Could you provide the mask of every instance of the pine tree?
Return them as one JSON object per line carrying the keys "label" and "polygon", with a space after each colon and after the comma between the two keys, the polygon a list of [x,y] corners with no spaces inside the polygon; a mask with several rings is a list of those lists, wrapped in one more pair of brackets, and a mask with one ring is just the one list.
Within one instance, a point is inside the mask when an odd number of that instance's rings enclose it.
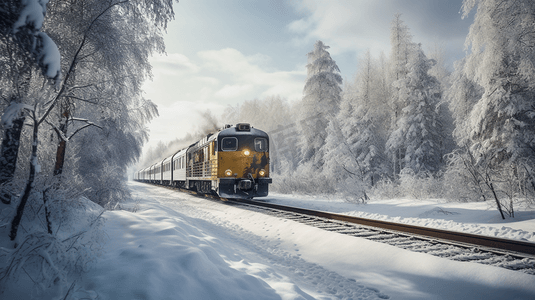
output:
{"label": "pine tree", "polygon": [[313,51],[307,54],[308,58],[307,71],[307,79],[304,89],[304,96],[302,102],[303,108],[301,124],[302,133],[304,138],[303,153],[303,162],[311,161],[320,168],[323,164],[323,159],[320,150],[325,143],[327,136],[327,128],[329,121],[337,114],[341,100],[341,90],[342,78],[338,67],[327,51],[330,48],[320,41],[316,41]]}
{"label": "pine tree", "polygon": [[390,136],[386,146],[392,154],[398,149],[404,149],[404,161],[402,171],[409,172],[422,176],[437,171],[439,167],[442,154],[439,118],[437,106],[441,98],[441,91],[439,82],[435,77],[428,74],[429,70],[435,62],[427,58],[419,47],[410,57],[407,66],[408,73],[406,77],[394,82],[394,87],[398,90],[399,102],[404,104],[401,110],[401,115],[397,122],[397,128]]}
{"label": "pine tree", "polygon": [[[401,14],[396,14],[392,22],[391,29],[391,46],[389,83],[393,83],[399,81],[403,81],[406,77],[408,73],[408,68],[409,58],[415,47],[409,29],[404,23],[401,18]],[[401,97],[399,88],[392,85],[390,105],[392,113],[390,123],[390,133],[392,134],[398,129],[398,121],[401,116],[401,109],[406,106]],[[394,148],[391,147],[387,148],[387,152],[392,159],[394,175],[398,174],[403,168],[404,149],[396,146],[399,144],[393,144]]]}
{"label": "pine tree", "polygon": [[325,146],[327,154],[326,161],[331,176],[344,178],[350,177],[355,181],[361,181],[364,186],[373,186],[375,179],[379,177],[385,168],[383,155],[384,151],[385,133],[382,126],[389,117],[387,104],[382,97],[382,86],[383,78],[376,62],[368,50],[359,64],[360,68],[353,82],[345,86],[339,113],[334,121],[328,128],[329,137]]}

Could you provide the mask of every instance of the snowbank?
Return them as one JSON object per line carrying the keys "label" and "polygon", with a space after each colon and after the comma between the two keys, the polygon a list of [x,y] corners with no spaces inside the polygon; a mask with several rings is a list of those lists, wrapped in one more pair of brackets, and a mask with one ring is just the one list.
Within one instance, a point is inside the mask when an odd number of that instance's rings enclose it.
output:
{"label": "snowbank", "polygon": [[387,221],[440,229],[512,239],[535,242],[535,210],[526,208],[515,213],[516,217],[502,220],[492,203],[484,202],[472,202],[468,203],[454,202],[445,202],[437,200],[394,199],[390,200],[374,200],[366,204],[359,204],[347,203],[340,199],[327,199],[323,197],[275,194],[272,193],[269,197],[261,200],[279,204],[326,211],[358,217]]}

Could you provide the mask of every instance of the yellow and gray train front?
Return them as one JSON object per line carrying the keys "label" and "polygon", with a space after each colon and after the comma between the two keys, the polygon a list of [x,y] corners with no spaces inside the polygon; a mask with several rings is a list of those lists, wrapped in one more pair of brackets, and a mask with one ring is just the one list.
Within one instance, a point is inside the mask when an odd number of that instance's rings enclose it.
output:
{"label": "yellow and gray train front", "polygon": [[220,197],[225,198],[230,198],[249,199],[255,197],[264,197],[268,195],[268,185],[273,182],[269,175],[269,137],[265,132],[251,127],[247,124],[238,124],[234,127],[228,128],[219,132],[217,140],[218,158],[218,186],[217,191]]}

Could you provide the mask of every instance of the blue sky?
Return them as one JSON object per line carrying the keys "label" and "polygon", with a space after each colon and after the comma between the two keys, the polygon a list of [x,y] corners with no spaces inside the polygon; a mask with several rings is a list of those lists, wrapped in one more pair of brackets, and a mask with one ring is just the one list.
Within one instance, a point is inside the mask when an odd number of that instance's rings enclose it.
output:
{"label": "blue sky", "polygon": [[196,131],[203,123],[200,113],[209,109],[218,117],[227,105],[236,105],[246,100],[259,99],[272,95],[280,95],[293,102],[301,98],[306,74],[306,54],[311,51],[315,40],[321,40],[331,47],[329,51],[339,67],[344,80],[351,80],[358,69],[358,60],[368,48],[376,58],[382,52],[389,54],[390,25],[395,13],[401,13],[403,21],[409,26],[414,42],[421,43],[424,50],[438,46],[444,49],[448,66],[453,69],[453,62],[464,56],[464,42],[473,16],[462,20],[460,12],[463,0],[375,0],[335,0],[331,1],[309,0],[253,0],[249,1],[227,0],[182,0],[174,6],[176,18],[169,25],[165,38],[167,55],[152,58],[154,79],[145,85],[145,96],[158,104],[160,116],[150,124],[151,136],[149,147],[160,141],[167,141],[183,137],[187,131]]}

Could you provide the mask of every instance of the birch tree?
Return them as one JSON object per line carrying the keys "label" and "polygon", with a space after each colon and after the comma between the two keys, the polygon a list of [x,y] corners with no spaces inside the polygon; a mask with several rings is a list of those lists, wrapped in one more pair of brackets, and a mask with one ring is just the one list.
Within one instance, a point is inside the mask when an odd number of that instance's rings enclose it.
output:
{"label": "birch tree", "polygon": [[[150,76],[150,65],[147,58],[154,52],[160,52],[164,49],[162,31],[172,17],[172,0],[160,1],[87,1],[68,4],[57,2],[50,6],[50,23],[67,28],[67,31],[56,31],[57,37],[61,41],[66,68],[72,75],[63,83],[66,87],[60,100],[56,114],[57,121],[55,129],[58,139],[54,175],[60,175],[63,170],[67,141],[82,128],[97,126],[95,120],[89,120],[85,117],[76,115],[80,110],[76,107],[89,104],[95,107],[110,107],[116,110],[125,109],[130,103],[131,98],[137,98],[141,91],[141,85],[146,78]],[[105,114],[106,109],[98,109]]]}

